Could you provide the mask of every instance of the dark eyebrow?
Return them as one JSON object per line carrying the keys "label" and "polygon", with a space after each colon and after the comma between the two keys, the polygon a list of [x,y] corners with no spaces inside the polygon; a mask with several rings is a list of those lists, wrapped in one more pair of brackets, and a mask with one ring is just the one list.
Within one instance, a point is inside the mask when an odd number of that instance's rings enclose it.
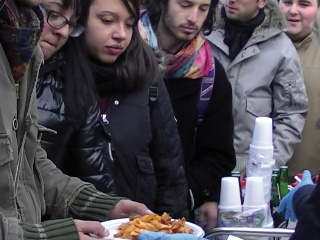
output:
{"label": "dark eyebrow", "polygon": [[[119,17],[119,15],[113,12],[109,11],[105,10],[107,11],[103,11],[99,13],[98,14],[98,15],[109,14],[114,16]],[[134,20],[136,19],[132,16],[130,16],[130,17],[125,20],[132,20],[130,19]]]}

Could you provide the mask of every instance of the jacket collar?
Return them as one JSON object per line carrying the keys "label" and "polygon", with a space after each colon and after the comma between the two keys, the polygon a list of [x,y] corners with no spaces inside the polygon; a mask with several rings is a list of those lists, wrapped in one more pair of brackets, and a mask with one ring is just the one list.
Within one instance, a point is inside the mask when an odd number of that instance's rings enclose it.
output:
{"label": "jacket collar", "polygon": [[[278,4],[273,0],[269,0],[268,4],[265,6],[264,11],[266,16],[264,20],[261,25],[256,28],[252,35],[251,40],[254,40],[254,42],[263,41],[267,40],[267,39],[276,35],[286,30],[287,28],[286,22],[284,17]],[[221,15],[221,9],[225,1],[220,1],[217,9],[215,22],[213,30],[219,32],[224,36],[224,30],[225,24],[224,20]]]}
{"label": "jacket collar", "polygon": [[301,49],[307,48],[311,42],[314,34],[312,33],[310,33],[304,40],[297,44],[294,44],[296,49],[298,50]]}

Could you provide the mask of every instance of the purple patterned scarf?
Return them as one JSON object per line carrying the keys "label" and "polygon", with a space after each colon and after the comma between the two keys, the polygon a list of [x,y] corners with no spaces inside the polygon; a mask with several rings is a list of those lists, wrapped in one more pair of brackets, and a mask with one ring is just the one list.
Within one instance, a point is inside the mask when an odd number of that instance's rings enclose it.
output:
{"label": "purple patterned scarf", "polygon": [[37,44],[41,34],[41,30],[43,26],[43,16],[39,7],[32,7],[18,3],[13,0],[7,0],[4,4],[3,8],[0,11],[0,43],[2,44],[10,65],[12,74],[15,81],[17,84],[22,79],[28,68],[29,60],[31,59],[34,49]]}

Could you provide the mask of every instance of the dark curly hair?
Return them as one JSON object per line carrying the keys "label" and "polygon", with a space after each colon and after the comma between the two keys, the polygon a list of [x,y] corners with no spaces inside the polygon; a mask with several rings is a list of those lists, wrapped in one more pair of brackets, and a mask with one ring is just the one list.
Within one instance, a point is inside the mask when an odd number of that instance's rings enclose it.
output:
{"label": "dark curly hair", "polygon": [[[162,11],[161,5],[165,6],[168,4],[169,0],[144,0],[143,3],[146,8],[150,19],[153,26],[155,26],[158,24]],[[211,0],[211,2],[208,13],[207,17],[204,22],[202,28],[202,30],[205,35],[209,35],[212,32],[214,20],[214,15],[216,7],[219,1],[220,0]]]}

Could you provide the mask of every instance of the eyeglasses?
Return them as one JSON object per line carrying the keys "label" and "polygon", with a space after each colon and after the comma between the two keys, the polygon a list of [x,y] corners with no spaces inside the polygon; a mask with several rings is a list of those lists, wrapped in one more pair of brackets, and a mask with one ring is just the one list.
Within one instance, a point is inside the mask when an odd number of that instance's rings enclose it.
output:
{"label": "eyeglasses", "polygon": [[47,17],[47,23],[52,27],[56,29],[60,29],[64,27],[64,26],[68,24],[69,26],[69,36],[73,37],[77,37],[81,35],[84,31],[85,30],[84,26],[81,25],[77,23],[73,23],[69,21],[66,17],[59,13],[52,10],[45,5],[44,4],[40,4],[41,7],[45,10]]}

